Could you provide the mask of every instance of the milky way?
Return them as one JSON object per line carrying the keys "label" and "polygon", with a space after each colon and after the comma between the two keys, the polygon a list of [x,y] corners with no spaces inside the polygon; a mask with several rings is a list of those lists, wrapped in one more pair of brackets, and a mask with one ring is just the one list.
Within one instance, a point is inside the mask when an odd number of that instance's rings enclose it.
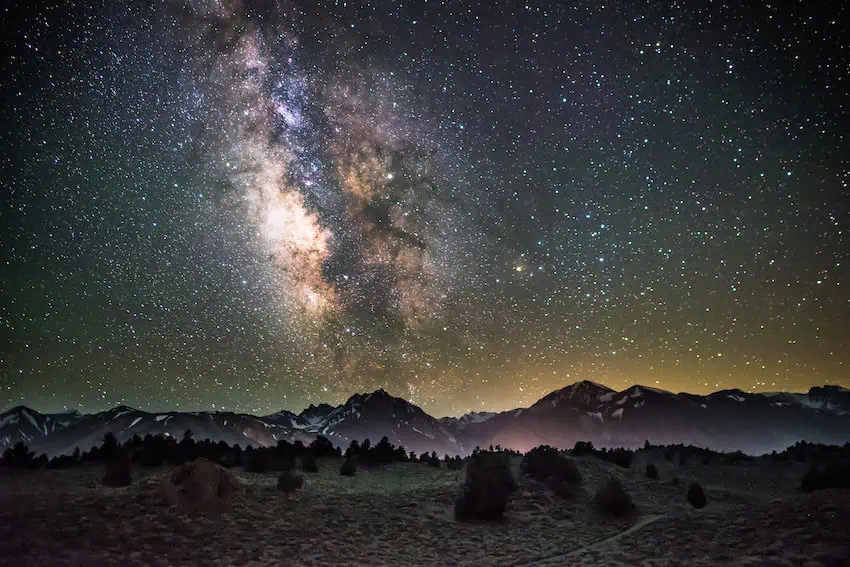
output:
{"label": "milky way", "polygon": [[224,408],[260,412],[344,400],[350,393],[384,388],[438,414],[522,406],[563,385],[585,378],[619,388],[638,383],[685,391],[804,389],[813,384],[848,383],[847,221],[850,160],[846,145],[849,68],[844,6],[830,13],[812,7],[739,9],[707,3],[655,5],[372,4],[368,6],[250,1],[178,0],[124,5],[81,3],[4,7],[2,80],[2,255],[0,407],[23,402],[39,409],[80,408],[89,411],[123,403],[143,408]]}

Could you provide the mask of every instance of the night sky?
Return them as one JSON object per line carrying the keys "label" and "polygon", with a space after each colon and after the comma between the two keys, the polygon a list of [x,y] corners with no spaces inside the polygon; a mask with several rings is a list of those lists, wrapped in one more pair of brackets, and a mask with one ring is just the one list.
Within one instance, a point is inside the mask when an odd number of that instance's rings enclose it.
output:
{"label": "night sky", "polygon": [[13,0],[0,7],[0,346],[0,409],[22,403],[46,412],[70,407],[90,412],[121,404],[152,410],[228,409],[264,413],[321,402],[340,403],[353,393],[384,388],[436,416],[526,406],[548,392],[585,378],[619,389],[638,383],[676,391],[799,390],[826,383],[850,385],[850,214],[850,37],[846,2],[783,2],[744,9],[715,2],[346,3],[215,0],[33,3]]}

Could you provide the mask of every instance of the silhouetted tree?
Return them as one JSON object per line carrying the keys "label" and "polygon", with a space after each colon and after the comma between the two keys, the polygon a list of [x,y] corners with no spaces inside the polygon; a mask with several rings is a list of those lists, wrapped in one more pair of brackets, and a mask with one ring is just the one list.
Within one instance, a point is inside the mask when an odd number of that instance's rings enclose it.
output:
{"label": "silhouetted tree", "polygon": [[387,436],[383,436],[371,452],[371,457],[376,462],[384,464],[393,462],[394,452],[394,447],[390,443]]}
{"label": "silhouetted tree", "polygon": [[108,432],[104,436],[100,452],[103,456],[108,458],[116,454],[119,447],[119,443],[114,433]]}
{"label": "silhouetted tree", "polygon": [[309,448],[310,452],[316,457],[332,457],[341,455],[339,449],[334,446],[332,442],[323,436],[319,435],[310,443]]}
{"label": "silhouetted tree", "polygon": [[13,446],[9,447],[4,451],[2,459],[2,465],[7,467],[18,468],[29,468],[34,466],[35,458],[35,452],[30,450],[24,442],[20,441]]}
{"label": "silhouetted tree", "polygon": [[352,440],[344,455],[347,458],[359,455],[361,451],[361,446],[357,440]]}
{"label": "silhouetted tree", "polygon": [[576,442],[572,451],[572,454],[576,456],[580,456],[588,454],[594,454],[594,447],[592,442],[579,441]]}

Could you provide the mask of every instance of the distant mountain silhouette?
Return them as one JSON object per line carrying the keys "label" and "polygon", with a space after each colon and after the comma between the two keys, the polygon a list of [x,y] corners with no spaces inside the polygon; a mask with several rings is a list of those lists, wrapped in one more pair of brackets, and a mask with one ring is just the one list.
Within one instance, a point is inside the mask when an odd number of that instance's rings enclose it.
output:
{"label": "distant mountain silhouette", "polygon": [[808,393],[749,393],[738,390],[724,390],[704,396],[685,393],[677,394],[637,384],[621,392],[584,380],[548,394],[529,407],[500,412],[475,412],[459,417],[434,418],[415,405],[380,389],[372,393],[352,395],[342,406],[312,405],[298,414],[285,410],[264,417],[230,412],[148,412],[124,406],[93,414],[44,414],[20,405],[0,415],[0,451],[21,440],[48,456],[71,453],[77,447],[84,451],[100,443],[107,432],[113,432],[121,442],[135,435],[160,434],[180,438],[188,428],[196,438],[243,445],[270,446],[281,440],[309,442],[321,434],[340,447],[347,447],[352,440],[372,439],[373,443],[386,435],[392,443],[417,452],[435,451],[439,454],[467,454],[477,446],[499,445],[524,451],[541,444],[570,448],[577,441],[591,441],[597,446],[641,447],[647,439],[654,444],[684,443],[726,451],[741,450],[751,455],[780,450],[801,440],[839,445],[850,441],[850,390],[839,386],[812,387]]}

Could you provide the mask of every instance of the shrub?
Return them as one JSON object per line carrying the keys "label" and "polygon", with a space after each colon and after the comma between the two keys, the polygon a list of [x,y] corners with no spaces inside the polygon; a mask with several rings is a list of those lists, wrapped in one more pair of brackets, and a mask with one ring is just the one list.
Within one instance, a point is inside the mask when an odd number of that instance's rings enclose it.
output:
{"label": "shrub", "polygon": [[455,457],[448,460],[446,465],[448,470],[462,470],[464,466],[464,461],[459,456],[455,456]]}
{"label": "shrub", "polygon": [[505,455],[498,453],[480,452],[471,457],[467,466],[465,482],[455,502],[455,516],[458,521],[494,521],[500,519],[506,510],[510,496],[518,489],[516,481],[510,471],[509,460]]}
{"label": "shrub", "polygon": [[128,454],[122,451],[112,456],[106,461],[105,470],[105,475],[101,482],[105,485],[112,487],[121,487],[128,486],[132,483],[130,458]]}
{"label": "shrub", "polygon": [[279,474],[277,485],[277,489],[285,493],[290,493],[302,487],[304,480],[302,476],[298,475],[291,471],[284,471]]}
{"label": "shrub", "polygon": [[317,459],[316,456],[311,453],[306,453],[302,458],[301,468],[303,472],[310,473],[317,473],[319,472]]}
{"label": "shrub", "polygon": [[521,471],[539,481],[544,482],[554,493],[563,498],[573,497],[581,483],[581,475],[574,461],[561,454],[557,449],[547,446],[540,446],[533,449],[526,454],[521,463]]}
{"label": "shrub", "polygon": [[427,463],[430,467],[439,468],[440,468],[440,461],[438,457],[435,452],[432,452],[429,458],[428,459]]}
{"label": "shrub", "polygon": [[345,459],[340,468],[340,474],[343,476],[355,476],[357,469],[357,465],[356,458],[352,457],[349,457]]}
{"label": "shrub", "polygon": [[836,489],[846,489],[850,488],[850,460],[837,460],[821,465],[813,465],[806,473],[801,480],[800,491],[805,492],[835,488]]}
{"label": "shrub", "polygon": [[646,474],[647,478],[658,480],[659,476],[657,466],[652,463],[648,463],[646,466]]}
{"label": "shrub", "polygon": [[199,458],[191,462],[173,469],[162,484],[163,494],[166,502],[187,510],[200,511],[210,511],[220,508],[225,504],[235,495],[241,491],[240,483],[230,472],[206,459]]}
{"label": "shrub", "polygon": [[689,488],[686,495],[687,500],[695,509],[701,509],[705,507],[707,502],[707,499],[703,489],[699,483],[692,483]]}
{"label": "shrub", "polygon": [[539,480],[545,480],[551,477],[555,477],[566,480],[574,484],[581,484],[581,475],[574,461],[564,456],[556,449],[546,446],[540,446],[528,452],[521,463],[521,469],[527,474]]}
{"label": "shrub", "polygon": [[615,478],[610,478],[605,484],[600,487],[595,496],[594,503],[597,509],[604,514],[613,517],[621,517],[626,516],[634,512],[635,506],[631,498],[623,487],[621,482]]}

